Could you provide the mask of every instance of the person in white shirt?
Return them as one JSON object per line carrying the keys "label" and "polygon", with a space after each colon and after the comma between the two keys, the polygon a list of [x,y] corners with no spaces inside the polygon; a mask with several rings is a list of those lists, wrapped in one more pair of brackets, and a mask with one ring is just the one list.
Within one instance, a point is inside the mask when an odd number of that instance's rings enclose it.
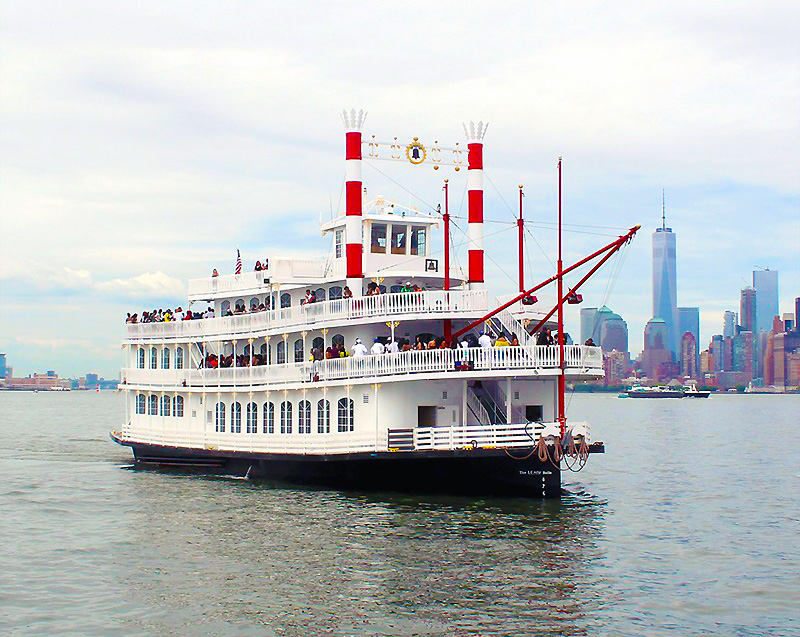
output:
{"label": "person in white shirt", "polygon": [[353,347],[353,357],[362,357],[366,355],[368,351],[364,344],[362,342],[360,338],[357,338]]}
{"label": "person in white shirt", "polygon": [[373,345],[371,349],[371,353],[377,355],[384,354],[386,350],[384,345],[376,338]]}
{"label": "person in white shirt", "polygon": [[466,339],[462,339],[459,343],[459,348],[464,349],[465,349],[469,348],[469,343]]}
{"label": "person in white shirt", "polygon": [[392,340],[389,344],[386,349],[387,353],[398,353],[399,351],[399,346],[397,340]]}
{"label": "person in white shirt", "polygon": [[174,320],[178,321],[182,321],[185,317],[185,313],[179,305],[174,314]]}
{"label": "person in white shirt", "polygon": [[478,339],[478,343],[480,347],[484,348],[491,347],[492,345],[491,337],[485,332],[482,332]]}

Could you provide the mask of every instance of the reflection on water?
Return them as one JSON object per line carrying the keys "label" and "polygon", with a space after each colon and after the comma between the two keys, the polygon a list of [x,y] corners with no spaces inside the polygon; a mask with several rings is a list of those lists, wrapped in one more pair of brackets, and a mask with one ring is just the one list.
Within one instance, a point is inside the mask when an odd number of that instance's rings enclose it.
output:
{"label": "reflection on water", "polygon": [[184,615],[184,628],[201,629],[206,622],[254,622],[276,629],[281,635],[326,634],[433,635],[542,634],[587,635],[599,596],[586,564],[602,558],[594,539],[602,532],[603,506],[587,498],[565,498],[561,503],[518,500],[474,500],[450,497],[409,497],[392,494],[356,494],[281,488],[218,479],[174,476],[167,480],[151,473],[141,476],[143,484],[134,491],[141,516],[135,523],[135,542],[157,547],[158,553],[170,556],[169,567],[128,580],[131,591],[149,605],[160,599]]}
{"label": "reflection on water", "polygon": [[119,395],[72,392],[0,395],[0,624],[0,635],[337,635],[481,636],[486,635],[584,635],[595,637],[686,635],[755,636],[797,634],[800,548],[797,537],[800,448],[795,443],[800,396],[716,396],[706,401],[622,401],[609,396],[575,396],[569,413],[574,420],[590,419],[607,444],[607,454],[592,458],[583,473],[563,475],[573,494],[559,502],[363,494],[291,488],[243,480],[130,470],[130,450],[113,445],[106,436],[124,410]]}

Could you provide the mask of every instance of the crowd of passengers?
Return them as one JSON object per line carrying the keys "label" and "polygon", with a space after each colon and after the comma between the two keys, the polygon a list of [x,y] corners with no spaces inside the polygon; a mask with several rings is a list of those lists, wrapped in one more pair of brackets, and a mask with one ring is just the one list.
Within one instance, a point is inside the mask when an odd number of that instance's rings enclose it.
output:
{"label": "crowd of passengers", "polygon": [[[171,308],[166,310],[160,309],[142,312],[141,317],[136,313],[127,313],[126,323],[140,323],[167,322],[213,318],[215,315],[213,307],[209,307],[203,312],[194,312],[190,310],[183,311],[179,306],[174,312]],[[265,311],[269,308],[263,302],[251,305],[249,309],[244,303],[237,303],[232,311],[229,307],[221,314],[224,316],[231,316]],[[319,300],[314,290],[306,289],[304,298],[300,300],[301,305],[316,303]],[[370,282],[367,287],[366,296],[374,296],[384,294],[376,282]],[[421,292],[426,290],[418,285],[408,282],[400,287],[400,292]],[[342,290],[342,299],[353,298],[352,292],[348,286],[344,286]]]}
{"label": "crowd of passengers", "polygon": [[138,313],[127,313],[126,323],[153,323],[172,322],[188,320],[197,320],[207,318],[213,318],[215,314],[214,308],[209,306],[204,312],[195,312],[191,310],[184,311],[180,306],[174,310],[170,309],[165,310],[161,309],[155,309],[149,312],[144,310],[139,318]]}
{"label": "crowd of passengers", "polygon": [[[375,338],[371,347],[367,348],[361,338],[356,338],[350,350],[346,350],[343,343],[333,343],[324,350],[320,348],[312,348],[308,360],[313,361],[351,357],[356,358],[372,355],[379,355],[410,351],[449,349],[458,349],[518,346],[520,341],[514,332],[509,336],[502,332],[495,338],[487,332],[481,332],[480,336],[470,333],[459,339],[453,339],[448,343],[443,336],[417,336],[413,344],[407,337],[393,340],[384,338]],[[205,367],[212,369],[234,367],[240,367],[259,366],[268,364],[267,354],[255,354],[251,357],[245,353],[237,356],[208,354],[205,359]],[[543,329],[535,335],[536,345],[555,345],[558,337],[553,335],[549,329]],[[571,343],[571,338],[565,333],[565,343]]]}

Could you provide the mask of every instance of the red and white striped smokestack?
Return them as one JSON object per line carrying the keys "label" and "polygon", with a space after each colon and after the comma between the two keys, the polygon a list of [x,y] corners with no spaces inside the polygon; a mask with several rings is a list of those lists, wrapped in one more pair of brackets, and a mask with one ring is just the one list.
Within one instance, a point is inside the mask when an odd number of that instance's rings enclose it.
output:
{"label": "red and white striped smokestack", "polygon": [[471,289],[484,288],[484,242],[483,209],[483,139],[488,125],[482,122],[473,122],[465,123],[464,128],[468,143],[468,179],[467,183],[468,195],[468,278]]}
{"label": "red and white striped smokestack", "polygon": [[345,127],[346,147],[345,165],[346,197],[345,211],[346,217],[345,235],[346,251],[346,273],[347,285],[354,296],[361,296],[363,292],[363,259],[362,216],[362,158],[361,147],[362,135],[361,131],[366,115],[366,111],[352,109],[342,111],[342,119]]}

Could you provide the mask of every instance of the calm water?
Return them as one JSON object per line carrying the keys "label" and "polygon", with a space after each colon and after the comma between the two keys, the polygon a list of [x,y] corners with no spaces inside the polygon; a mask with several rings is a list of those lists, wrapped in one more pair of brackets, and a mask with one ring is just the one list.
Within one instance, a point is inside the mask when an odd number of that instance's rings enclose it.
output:
{"label": "calm water", "polygon": [[132,471],[128,451],[109,442],[107,431],[120,423],[121,397],[108,393],[4,393],[0,394],[0,634],[31,635],[601,635],[800,635],[800,528],[798,524],[800,396],[717,396],[707,400],[623,400],[607,395],[574,395],[569,416],[593,420],[595,434],[608,444],[607,456],[594,456],[583,473],[566,475],[565,483],[577,494],[556,502],[415,497],[289,489],[237,480]]}

